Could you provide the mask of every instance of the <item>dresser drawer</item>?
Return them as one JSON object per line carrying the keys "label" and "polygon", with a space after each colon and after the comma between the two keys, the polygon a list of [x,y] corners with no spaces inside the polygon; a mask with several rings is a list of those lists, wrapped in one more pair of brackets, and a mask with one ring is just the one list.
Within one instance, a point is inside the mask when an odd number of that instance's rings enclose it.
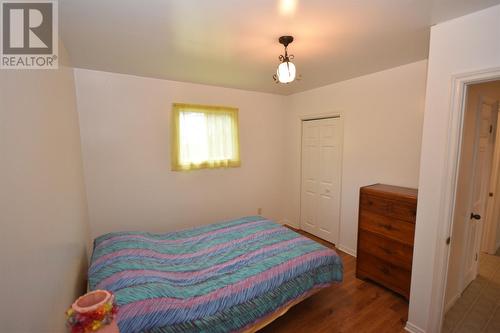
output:
{"label": "dresser drawer", "polygon": [[414,239],[415,225],[409,222],[396,219],[381,215],[369,210],[362,209],[360,210],[359,227],[360,229],[372,232],[406,244],[413,245]]}
{"label": "dresser drawer", "polygon": [[416,215],[416,206],[403,201],[393,200],[367,194],[362,192],[360,200],[360,205],[361,209],[365,209],[383,215],[415,223]]}
{"label": "dresser drawer", "polygon": [[359,233],[359,237],[358,241],[362,244],[362,251],[363,251],[400,267],[411,270],[412,264],[413,249],[411,245],[408,245],[382,237],[368,231],[360,230]]}
{"label": "dresser drawer", "polygon": [[367,278],[380,284],[404,296],[408,299],[409,295],[411,279],[411,271],[405,269],[392,264],[367,253],[363,251],[359,251],[357,259],[357,276],[360,278]]}

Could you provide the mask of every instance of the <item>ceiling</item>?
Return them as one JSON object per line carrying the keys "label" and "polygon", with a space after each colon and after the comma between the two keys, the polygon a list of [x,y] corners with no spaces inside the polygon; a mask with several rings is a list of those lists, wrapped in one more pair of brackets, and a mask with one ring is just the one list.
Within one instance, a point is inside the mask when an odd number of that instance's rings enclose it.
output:
{"label": "ceiling", "polygon": [[[274,93],[287,95],[427,58],[429,39],[429,26],[500,3],[500,0],[146,0],[59,0],[60,32],[74,67],[99,70]],[[272,77],[279,63],[278,56],[284,51],[276,39],[285,34],[292,34],[296,39],[289,47],[289,52],[295,55],[294,62],[302,79],[287,85],[275,84]]]}

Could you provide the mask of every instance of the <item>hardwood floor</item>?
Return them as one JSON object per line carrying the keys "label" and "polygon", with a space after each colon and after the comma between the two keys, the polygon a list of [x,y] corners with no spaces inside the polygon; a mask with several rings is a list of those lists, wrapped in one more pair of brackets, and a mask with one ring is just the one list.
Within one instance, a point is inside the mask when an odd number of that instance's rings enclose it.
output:
{"label": "hardwood floor", "polygon": [[[321,291],[290,309],[287,313],[263,329],[258,333],[297,332],[309,332],[320,333],[324,332],[347,333],[353,332],[358,333],[394,333],[405,332],[404,327],[407,319],[408,309],[408,302],[402,297],[373,283],[360,280],[355,277],[356,258],[339,250],[335,249],[342,259],[344,264],[344,281]],[[331,244],[319,239],[305,232],[292,229],[331,248],[336,248]]]}

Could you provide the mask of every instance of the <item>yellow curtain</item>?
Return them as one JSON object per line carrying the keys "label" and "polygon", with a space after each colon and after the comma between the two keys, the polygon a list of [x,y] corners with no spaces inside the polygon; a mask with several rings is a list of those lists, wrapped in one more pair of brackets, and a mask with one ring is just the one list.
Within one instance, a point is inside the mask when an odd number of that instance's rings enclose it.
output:
{"label": "yellow curtain", "polygon": [[206,168],[237,167],[241,164],[240,157],[238,123],[238,109],[227,107],[211,106],[174,103],[172,113],[172,132],[171,147],[172,171],[179,171],[192,170]]}

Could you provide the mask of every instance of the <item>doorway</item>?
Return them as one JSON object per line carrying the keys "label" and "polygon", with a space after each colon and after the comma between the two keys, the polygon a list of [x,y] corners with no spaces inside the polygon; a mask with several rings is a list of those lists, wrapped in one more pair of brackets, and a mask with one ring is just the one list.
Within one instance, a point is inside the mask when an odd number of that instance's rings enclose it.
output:
{"label": "doorway", "polygon": [[[496,259],[493,255],[496,251],[497,243],[497,228],[500,222],[500,176],[500,132],[497,128],[499,123],[500,81],[472,84],[467,87],[464,110],[455,199],[444,303],[444,316],[442,332],[487,331],[500,326],[500,258]],[[492,294],[499,297],[491,298]]]}
{"label": "doorway", "polygon": [[341,168],[342,148],[342,122],[340,116],[334,117],[302,120],[302,146],[301,169],[301,200],[300,227],[305,231],[334,244],[338,244],[340,221]]}

